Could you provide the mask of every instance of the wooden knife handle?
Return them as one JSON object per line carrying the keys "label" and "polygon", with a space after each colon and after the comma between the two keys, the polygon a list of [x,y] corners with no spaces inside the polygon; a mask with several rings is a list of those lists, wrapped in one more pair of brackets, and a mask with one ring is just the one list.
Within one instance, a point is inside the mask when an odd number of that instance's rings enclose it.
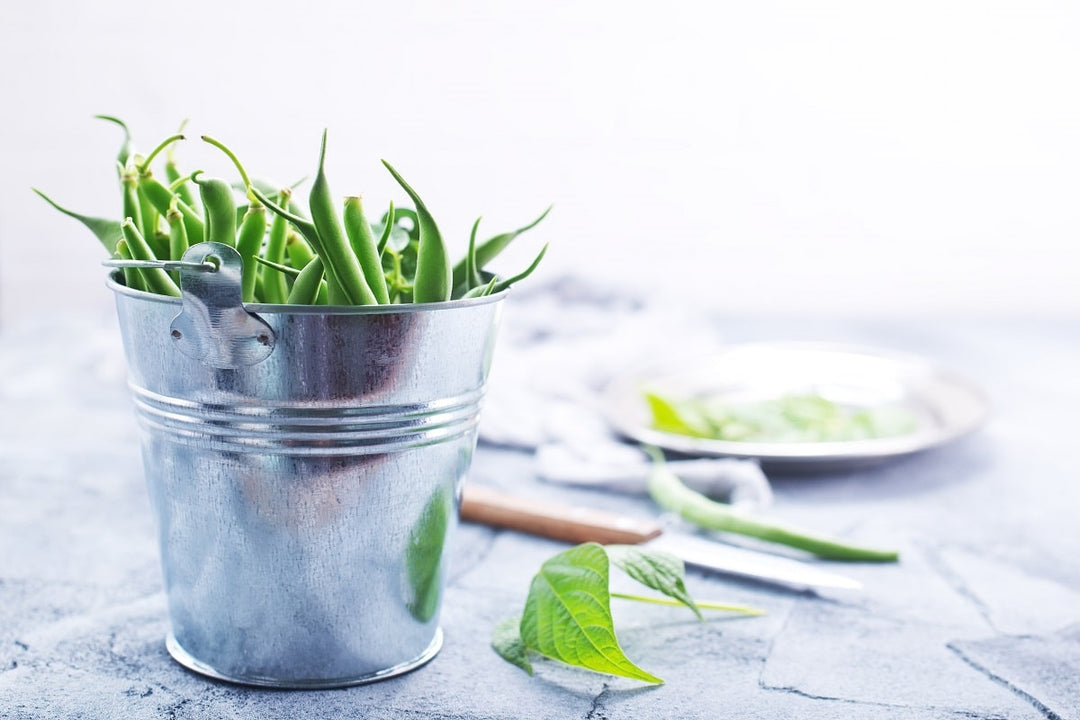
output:
{"label": "wooden knife handle", "polygon": [[502,528],[511,529],[548,538],[574,543],[593,542],[604,544],[637,544],[658,536],[662,528],[655,522],[626,517],[595,510],[557,505],[511,495],[480,486],[466,484],[463,491],[460,512],[462,520]]}

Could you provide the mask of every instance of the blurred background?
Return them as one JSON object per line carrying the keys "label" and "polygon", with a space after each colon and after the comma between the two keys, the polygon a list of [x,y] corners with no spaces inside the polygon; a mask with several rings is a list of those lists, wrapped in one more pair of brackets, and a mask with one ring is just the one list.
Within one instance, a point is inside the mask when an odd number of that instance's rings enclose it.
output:
{"label": "blurred background", "polygon": [[234,177],[232,169],[197,136],[210,133],[233,147],[253,173],[287,184],[315,172],[320,131],[330,130],[328,173],[336,195],[362,193],[373,210],[404,198],[377,160],[387,157],[425,197],[456,254],[464,249],[473,218],[483,214],[482,236],[525,224],[554,202],[553,214],[494,269],[518,270],[548,240],[552,245],[540,279],[568,273],[735,313],[1074,315],[1080,314],[1080,92],[1080,5],[1068,2],[804,2],[769,0],[751,3],[501,2],[359,2],[304,5],[278,2],[43,2],[6,6],[0,32],[4,107],[0,125],[0,323],[8,325],[50,313],[107,312],[113,300],[103,286],[102,250],[92,235],[30,193],[31,185],[87,215],[119,215],[120,203],[113,164],[121,132],[91,115],[105,113],[125,118],[144,152],[190,117],[189,140],[178,150],[182,165]]}

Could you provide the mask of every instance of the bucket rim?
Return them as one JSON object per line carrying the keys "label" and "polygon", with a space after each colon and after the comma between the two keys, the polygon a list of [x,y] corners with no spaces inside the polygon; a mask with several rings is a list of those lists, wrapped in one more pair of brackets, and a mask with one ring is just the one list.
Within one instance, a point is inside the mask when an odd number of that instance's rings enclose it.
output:
{"label": "bucket rim", "polygon": [[[243,303],[243,307],[248,311],[263,314],[333,315],[350,315],[420,313],[441,310],[463,309],[501,302],[510,292],[510,287],[492,295],[477,298],[461,299],[432,303],[415,303],[351,306],[303,305],[259,303]],[[106,287],[118,295],[123,295],[143,301],[175,306],[179,309],[183,303],[182,297],[172,297],[133,289],[121,284],[117,280],[123,271],[118,270],[109,274],[105,282]]]}

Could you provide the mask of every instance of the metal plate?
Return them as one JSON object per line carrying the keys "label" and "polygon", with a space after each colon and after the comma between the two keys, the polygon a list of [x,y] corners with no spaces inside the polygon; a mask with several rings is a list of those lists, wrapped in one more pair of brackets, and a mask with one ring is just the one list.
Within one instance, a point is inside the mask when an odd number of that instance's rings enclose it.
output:
{"label": "metal plate", "polygon": [[[694,455],[758,458],[768,465],[794,469],[821,469],[871,463],[916,452],[949,442],[979,427],[989,414],[989,403],[982,392],[967,381],[916,356],[869,348],[813,343],[764,343],[734,346],[718,354],[676,366],[650,367],[626,375],[610,383],[603,397],[603,409],[611,425],[624,436],[668,450]],[[919,423],[916,432],[902,436],[848,441],[808,442],[740,442],[690,437],[651,429],[651,416],[642,392],[647,389],[678,398],[713,395],[739,402],[766,400],[792,393],[812,393],[849,407],[901,406],[914,415]]]}

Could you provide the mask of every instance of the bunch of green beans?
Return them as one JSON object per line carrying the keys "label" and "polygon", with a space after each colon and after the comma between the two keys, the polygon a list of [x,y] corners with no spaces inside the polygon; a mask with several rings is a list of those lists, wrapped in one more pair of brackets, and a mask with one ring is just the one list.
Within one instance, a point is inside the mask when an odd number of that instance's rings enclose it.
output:
{"label": "bunch of green beans", "polygon": [[[235,248],[243,260],[242,291],[244,302],[339,306],[443,302],[495,294],[528,277],[543,259],[546,244],[525,271],[505,278],[484,270],[513,240],[542,221],[551,208],[523,227],[476,243],[479,219],[475,222],[464,256],[452,264],[441,231],[424,201],[392,165],[382,163],[409,197],[416,210],[391,205],[376,224],[369,221],[360,195],[346,197],[342,208],[334,199],[325,171],[327,135],[324,130],[317,171],[308,197],[308,214],[293,200],[296,187],[280,187],[251,177],[234,153],[220,141],[205,135],[201,139],[224,153],[236,167],[241,182],[235,185],[197,170],[185,175],[176,164],[174,146],[184,139],[183,125],[144,156],[136,152],[127,124],[112,116],[96,116],[120,127],[125,135],[116,159],[123,207],[119,219],[92,217],[65,208],[38,190],[33,190],[59,211],[81,222],[93,233],[113,258],[144,261],[181,260],[190,245],[212,240]],[[169,296],[180,296],[179,276],[163,270],[127,267],[119,277],[132,289]],[[154,174],[153,162],[164,157],[163,180]]]}

